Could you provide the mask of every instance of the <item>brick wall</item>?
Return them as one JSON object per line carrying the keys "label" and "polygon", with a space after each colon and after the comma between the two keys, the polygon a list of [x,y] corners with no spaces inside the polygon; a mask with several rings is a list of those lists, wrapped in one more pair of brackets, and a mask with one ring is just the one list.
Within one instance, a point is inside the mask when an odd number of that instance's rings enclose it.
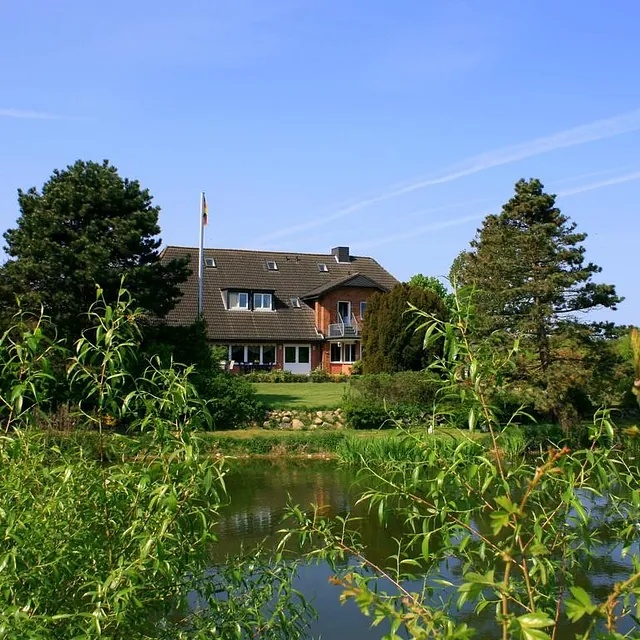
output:
{"label": "brick wall", "polygon": [[360,302],[366,302],[377,290],[368,288],[344,288],[330,291],[316,302],[315,313],[316,321],[316,325],[323,333],[327,334],[329,324],[338,322],[337,313],[337,303],[340,301],[346,301],[351,302],[352,312],[356,317],[357,321],[360,322]]}

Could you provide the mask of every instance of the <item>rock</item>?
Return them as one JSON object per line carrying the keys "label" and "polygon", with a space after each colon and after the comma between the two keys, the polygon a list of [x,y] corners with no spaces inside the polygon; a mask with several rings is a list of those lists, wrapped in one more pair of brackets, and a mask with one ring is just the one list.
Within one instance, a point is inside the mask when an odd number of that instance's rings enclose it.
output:
{"label": "rock", "polygon": [[297,419],[293,419],[292,423],[291,421],[291,426],[293,430],[302,430],[305,426],[303,422],[301,420]]}
{"label": "rock", "polygon": [[279,424],[279,428],[282,429],[289,429],[291,428],[291,424],[287,422],[282,422]]}
{"label": "rock", "polygon": [[313,420],[313,424],[315,425],[319,425],[323,424],[323,421],[321,417],[317,417]]}
{"label": "rock", "polygon": [[322,423],[321,427],[327,429],[333,427],[331,426],[334,426],[327,422],[322,422]]}
{"label": "rock", "polygon": [[316,414],[317,417],[319,418],[323,418],[323,412],[321,411],[317,411]]}
{"label": "rock", "polygon": [[284,415],[283,417],[282,415],[281,421],[284,423],[289,423],[291,422],[291,418],[290,415]]}

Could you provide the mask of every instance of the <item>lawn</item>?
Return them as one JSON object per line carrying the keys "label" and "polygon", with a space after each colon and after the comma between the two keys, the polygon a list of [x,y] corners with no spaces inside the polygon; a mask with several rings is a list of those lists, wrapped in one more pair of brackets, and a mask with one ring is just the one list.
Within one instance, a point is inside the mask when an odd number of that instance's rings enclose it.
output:
{"label": "lawn", "polygon": [[344,392],[348,387],[347,383],[308,383],[254,383],[259,400],[269,407],[275,409],[299,409],[303,408],[316,409],[332,409],[340,407]]}

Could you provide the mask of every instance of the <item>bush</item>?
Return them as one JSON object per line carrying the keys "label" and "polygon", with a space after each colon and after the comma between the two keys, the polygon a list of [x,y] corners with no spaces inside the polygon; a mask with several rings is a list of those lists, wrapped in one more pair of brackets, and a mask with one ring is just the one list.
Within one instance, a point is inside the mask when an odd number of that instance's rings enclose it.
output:
{"label": "bush", "polygon": [[332,379],[332,375],[321,367],[318,367],[312,371],[309,376],[309,381],[316,383],[330,382]]}
{"label": "bush", "polygon": [[343,409],[345,421],[348,426],[354,429],[376,429],[386,427],[394,427],[395,425],[392,420],[386,407],[381,402],[371,402],[362,398],[354,397],[349,397],[346,401]]}
{"label": "bush", "polygon": [[392,374],[387,373],[363,375],[351,380],[351,387],[354,392],[366,399],[378,402],[385,402],[389,404],[418,405],[422,408],[433,403],[439,380],[433,374],[424,372],[405,371]]}
{"label": "bush", "polygon": [[214,429],[234,429],[244,426],[253,421],[261,420],[266,410],[265,406],[257,399],[256,392],[250,381],[243,376],[217,371],[208,376],[196,374],[194,382],[200,396],[206,402],[212,418],[212,425]]}
{"label": "bush", "polygon": [[263,383],[300,383],[315,382],[319,383],[326,382],[344,382],[348,380],[349,376],[341,374],[331,374],[321,368],[317,368],[309,374],[293,374],[292,372],[284,370],[274,370],[270,372],[252,372],[243,376],[248,382]]}

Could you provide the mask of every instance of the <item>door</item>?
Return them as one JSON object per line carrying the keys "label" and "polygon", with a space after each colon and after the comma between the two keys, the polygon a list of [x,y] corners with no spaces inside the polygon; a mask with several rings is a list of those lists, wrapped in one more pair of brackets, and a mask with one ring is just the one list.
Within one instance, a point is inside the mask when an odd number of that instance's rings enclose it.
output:
{"label": "door", "polygon": [[351,326],[351,302],[343,301],[339,301],[337,304],[337,309],[339,318],[341,318],[345,326]]}
{"label": "door", "polygon": [[311,371],[311,363],[310,359],[311,349],[310,345],[284,345],[284,370],[286,370],[296,374],[309,374]]}

